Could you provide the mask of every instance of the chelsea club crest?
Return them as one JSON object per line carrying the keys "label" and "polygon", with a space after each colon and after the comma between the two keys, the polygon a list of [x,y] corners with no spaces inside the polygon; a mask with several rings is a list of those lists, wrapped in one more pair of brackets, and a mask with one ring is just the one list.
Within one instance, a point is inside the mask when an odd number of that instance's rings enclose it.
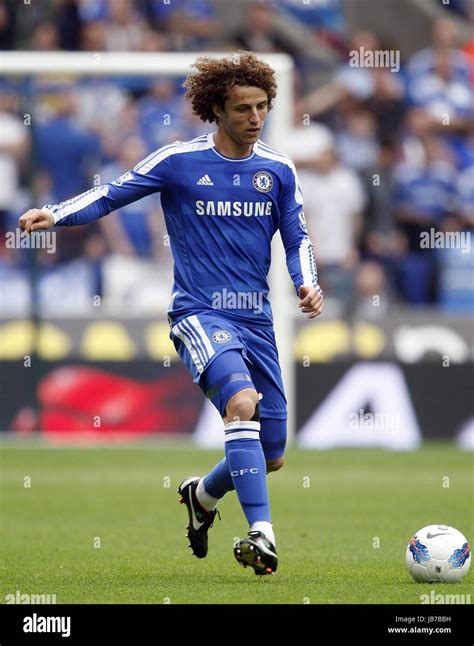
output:
{"label": "chelsea club crest", "polygon": [[258,171],[253,177],[253,186],[260,192],[267,193],[272,189],[273,185],[273,180],[271,175],[267,172],[263,171]]}
{"label": "chelsea club crest", "polygon": [[215,332],[214,333],[212,337],[212,338],[215,343],[224,343],[230,340],[231,339],[231,335],[228,331],[224,330],[219,330]]}

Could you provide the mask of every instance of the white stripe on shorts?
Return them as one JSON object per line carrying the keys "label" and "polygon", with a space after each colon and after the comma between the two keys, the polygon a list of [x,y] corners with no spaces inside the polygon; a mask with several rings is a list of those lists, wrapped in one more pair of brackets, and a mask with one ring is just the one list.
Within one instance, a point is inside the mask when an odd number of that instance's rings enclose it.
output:
{"label": "white stripe on shorts", "polygon": [[197,352],[202,362],[202,366],[206,366],[208,362],[208,356],[205,349],[202,345],[201,340],[196,331],[189,323],[187,319],[183,319],[179,324],[179,328],[183,333],[187,335],[194,348]]}
{"label": "white stripe on shorts", "polygon": [[172,328],[172,332],[185,344],[197,369],[199,373],[203,373],[204,366],[199,356],[195,346],[194,340],[189,338],[188,333],[180,328],[181,323]]}
{"label": "white stripe on shorts", "polygon": [[193,315],[185,319],[193,328],[197,333],[201,340],[207,352],[209,359],[216,353],[210,341],[197,316]]}

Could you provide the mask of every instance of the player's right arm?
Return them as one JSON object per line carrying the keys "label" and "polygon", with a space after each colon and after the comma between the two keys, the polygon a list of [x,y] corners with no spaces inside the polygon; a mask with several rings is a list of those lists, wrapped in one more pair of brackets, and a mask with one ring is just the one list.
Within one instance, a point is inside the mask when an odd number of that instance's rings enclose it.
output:
{"label": "player's right arm", "polygon": [[20,229],[30,234],[32,231],[49,229],[54,226],[54,219],[50,212],[42,209],[33,209],[29,210],[19,218]]}
{"label": "player's right arm", "polygon": [[169,165],[169,156],[175,149],[175,145],[171,145],[158,150],[113,182],[93,188],[80,195],[55,205],[46,205],[39,209],[31,209],[19,218],[20,229],[30,232],[37,230],[47,229],[55,225],[62,226],[71,226],[85,224],[102,217],[115,210],[155,192],[160,192],[167,184],[172,172]]}

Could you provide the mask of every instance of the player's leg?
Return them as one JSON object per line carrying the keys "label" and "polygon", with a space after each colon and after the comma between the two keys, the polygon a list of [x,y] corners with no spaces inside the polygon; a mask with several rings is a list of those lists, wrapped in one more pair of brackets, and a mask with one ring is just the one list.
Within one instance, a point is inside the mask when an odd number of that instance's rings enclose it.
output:
{"label": "player's leg", "polygon": [[[210,389],[207,394],[223,414],[227,400],[238,390],[250,386],[251,379],[241,353],[244,349],[237,330],[226,322],[224,330],[221,320],[212,315],[201,314],[187,317],[171,328],[170,336],[181,359],[191,374],[194,380],[203,390]],[[196,476],[186,478],[179,486],[180,501],[186,505],[189,521],[187,527],[187,534],[194,555],[203,559],[208,553],[208,530],[213,524],[216,513],[216,504],[225,492],[233,487],[232,479],[225,464],[215,467],[209,493],[203,488],[203,479]],[[217,361],[223,353],[227,355],[227,361]],[[207,375],[211,376],[206,380]]]}
{"label": "player's leg", "polygon": [[[239,541],[234,550],[234,555],[241,564],[252,566],[256,574],[269,574],[275,572],[277,568],[277,558],[273,528],[270,522],[257,522],[251,526],[248,538]],[[264,455],[267,473],[277,471],[283,466],[284,460],[283,456],[286,442],[286,419],[277,419],[266,417],[261,417],[261,425],[260,438]],[[269,394],[268,388],[263,387],[264,391]],[[265,386],[261,382],[260,387]]]}
{"label": "player's leg", "polygon": [[[248,373],[247,366],[239,350],[229,350],[224,353],[219,360],[212,362],[205,372],[202,379],[203,390],[222,415],[225,424],[234,421],[234,417],[238,418],[240,412],[237,407],[245,394],[246,381],[250,381],[251,377]],[[235,488],[226,456],[209,473],[200,480],[196,490],[198,500],[203,507],[210,511],[214,510],[222,497],[228,492]],[[265,457],[267,473],[278,470],[283,464],[283,456],[286,440],[286,420],[263,418],[261,422],[261,432],[260,437]],[[266,390],[268,386],[259,379]]]}
{"label": "player's leg", "polygon": [[277,570],[277,556],[270,512],[266,478],[267,466],[260,438],[260,421],[258,392],[253,388],[246,388],[233,395],[227,403],[224,417],[225,429],[225,447],[226,459],[242,509],[249,524],[248,538],[240,540],[234,547],[234,556],[244,567],[251,566],[257,574],[271,574]]}
{"label": "player's leg", "polygon": [[[247,354],[251,364],[250,371],[253,384],[262,397],[259,405],[261,426],[260,439],[265,459],[267,473],[277,471],[283,466],[287,432],[287,414],[286,401],[273,331],[270,327],[262,329],[246,329],[243,339],[247,349]],[[236,546],[235,555],[238,560],[252,565],[257,573],[266,573],[256,569],[252,560],[255,552],[266,549],[264,545],[259,545],[259,538],[255,541],[250,534],[249,538],[242,541]],[[271,534],[266,527],[263,532],[266,536],[273,535],[273,526]],[[252,529],[260,529],[258,524]],[[273,539],[272,551],[275,552]],[[276,558],[274,565],[276,570]]]}
{"label": "player's leg", "polygon": [[[240,338],[239,332],[226,324],[227,330],[221,329],[222,321],[216,321],[213,317],[193,316],[172,328],[171,337],[180,356],[197,382],[218,409],[226,422],[226,460],[221,462],[203,479],[189,478],[181,484],[179,490],[189,512],[188,535],[195,555],[201,558],[207,554],[207,530],[212,524],[215,514],[214,508],[219,499],[235,485],[251,527],[256,523],[264,523],[268,534],[272,535],[266,488],[266,473],[267,467],[259,438],[258,399],[245,359],[246,349]],[[262,564],[249,563],[256,571],[265,565],[271,565],[263,574],[276,569],[276,555],[272,551],[273,545],[264,537],[260,538],[260,532],[259,533],[257,555],[260,549],[264,555]],[[253,476],[260,484],[248,493],[246,483],[241,476]],[[249,458],[254,465],[248,469],[244,464]],[[239,475],[229,475],[229,469]],[[226,350],[221,346],[226,342]]]}
{"label": "player's leg", "polygon": [[[187,505],[190,521],[188,527],[188,535],[194,554],[200,558],[207,556],[208,546],[208,530],[212,525],[218,504],[225,494],[235,488],[229,468],[227,457],[223,457],[208,474],[201,478],[196,476],[189,478],[182,482],[178,490],[181,496],[181,500]],[[200,382],[200,386],[204,392],[224,418],[228,401],[238,392],[248,388],[251,384],[251,379],[248,368],[239,349],[230,349],[215,357],[203,373]]]}
{"label": "player's leg", "polygon": [[267,467],[260,438],[260,421],[257,391],[253,388],[245,388],[232,396],[227,403],[224,417],[225,445],[226,461],[241,505],[248,522],[251,531],[264,531],[268,538],[274,542],[273,530],[271,522],[266,480]]}
{"label": "player's leg", "polygon": [[274,538],[270,515],[266,482],[267,465],[259,437],[260,430],[258,396],[252,382],[248,367],[240,351],[230,349],[214,359],[203,375],[202,388],[223,417],[225,437],[225,459],[219,462],[209,474],[200,480],[196,493],[201,505],[210,507],[216,505],[219,499],[228,491],[235,488],[241,505],[250,527],[249,538],[241,541],[236,552],[236,557],[243,563],[251,566],[260,574],[266,574],[276,570],[277,558],[274,546]]}
{"label": "player's leg", "polygon": [[[266,461],[267,469],[267,473],[275,472],[281,469],[284,464],[284,456],[287,434],[287,420],[261,416],[261,430],[260,437]],[[263,388],[268,398],[268,389]]]}
{"label": "player's leg", "polygon": [[261,425],[260,438],[267,463],[267,473],[277,471],[283,467],[287,435],[287,405],[274,334],[271,328],[260,329],[247,331],[245,339],[251,364],[250,373],[254,384],[262,399],[260,403]]}
{"label": "player's leg", "polygon": [[[266,417],[260,420],[261,425],[260,438],[265,456],[267,473],[278,471],[284,464],[284,452],[286,443],[287,429],[286,419],[275,419]],[[197,496],[200,503],[204,508],[210,511],[215,510],[218,504],[226,493],[235,489],[225,456],[208,474],[201,479],[197,487]]]}
{"label": "player's leg", "polygon": [[[222,354],[223,359],[213,361],[204,372],[201,382],[201,386],[205,394],[218,410],[222,417],[224,417],[228,401],[235,393],[251,385],[251,379],[247,365],[240,351],[236,349],[231,349]],[[234,489],[234,483],[230,473],[226,457],[224,457],[209,473],[200,480],[197,490],[198,500],[207,510],[214,510],[222,497],[229,491]]]}
{"label": "player's leg", "polygon": [[[216,358],[205,371],[202,381],[203,390],[222,415],[224,423],[226,457],[217,464],[211,472],[201,479],[196,492],[200,503],[206,508],[212,510],[227,491],[236,488],[240,499],[239,490],[246,489],[246,484],[252,485],[259,478],[245,478],[241,485],[242,475],[246,475],[245,469],[250,469],[249,476],[257,476],[255,469],[262,473],[267,472],[259,437],[260,424],[258,418],[258,395],[253,386],[248,367],[240,351],[234,349],[225,352]],[[261,513],[254,508],[247,511],[250,526],[255,520],[255,515]],[[252,455],[254,464],[245,465]],[[243,501],[244,506],[249,495],[245,495]],[[231,472],[239,473],[240,480],[236,480],[237,476]],[[254,506],[258,507],[259,502],[255,502]],[[263,516],[258,520],[264,520]],[[256,448],[256,453],[252,453]]]}
{"label": "player's leg", "polygon": [[[287,433],[287,417],[286,400],[273,330],[267,328],[260,330],[245,330],[246,352],[251,358],[249,368],[252,381],[262,401],[258,404],[261,414],[261,425],[260,438],[265,456],[267,473],[276,471],[283,467]],[[215,509],[218,502],[226,493],[234,488],[225,457],[214,468],[210,473],[201,480],[199,490],[202,503],[208,509]],[[218,365],[211,364],[203,375],[204,391],[223,416],[229,392],[215,387],[219,382]],[[247,363],[243,364],[240,352],[228,351],[224,354],[228,360],[229,375],[235,375],[241,370],[245,370]]]}

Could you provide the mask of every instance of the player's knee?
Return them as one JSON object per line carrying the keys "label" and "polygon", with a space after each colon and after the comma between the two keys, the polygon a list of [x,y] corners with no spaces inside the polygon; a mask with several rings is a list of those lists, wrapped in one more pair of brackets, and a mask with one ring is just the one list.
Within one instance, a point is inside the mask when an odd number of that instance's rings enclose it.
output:
{"label": "player's knee", "polygon": [[267,469],[267,473],[277,471],[283,467],[284,463],[284,457],[280,457],[272,459],[267,459],[266,462]]}
{"label": "player's knee", "polygon": [[239,421],[249,421],[254,418],[256,409],[258,402],[258,394],[253,388],[246,388],[234,394],[227,403],[226,408],[226,414],[224,418],[226,422]]}

